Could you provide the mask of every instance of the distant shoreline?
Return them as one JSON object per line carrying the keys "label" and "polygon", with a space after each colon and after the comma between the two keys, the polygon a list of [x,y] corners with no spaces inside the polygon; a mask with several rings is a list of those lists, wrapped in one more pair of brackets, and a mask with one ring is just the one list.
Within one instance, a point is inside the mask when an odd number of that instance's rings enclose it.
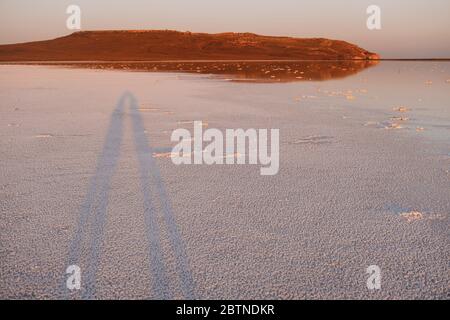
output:
{"label": "distant shoreline", "polygon": [[0,59],[0,64],[4,65],[13,64],[70,64],[102,63],[178,63],[176,62],[185,63],[205,63],[212,62],[210,63],[219,62],[224,63],[228,62],[232,63],[239,62],[312,62],[334,62],[351,61],[355,62],[362,61],[397,61],[401,62],[416,61],[443,62],[449,62],[450,58],[392,58],[394,59],[386,58],[381,59],[331,59],[333,60],[325,59],[321,60],[311,59],[270,59],[272,60],[264,59],[234,59],[226,60],[228,59],[200,60],[77,60],[73,61],[67,60],[21,60],[13,61],[9,60],[1,61]]}
{"label": "distant shoreline", "polygon": [[413,58],[395,58],[393,59],[378,59],[378,61],[432,61],[450,61],[450,58]]}
{"label": "distant shoreline", "polygon": [[428,59],[423,59],[356,59],[322,60],[295,60],[289,59],[285,60],[281,59],[267,60],[248,60],[244,59],[222,60],[76,60],[72,61],[68,60],[50,60],[14,61],[0,61],[0,65],[19,64],[35,65],[44,64],[75,64],[98,63],[170,63],[174,63],[178,62],[183,63],[205,63],[212,62],[210,63],[219,62],[223,63],[230,62],[228,63],[243,62],[313,62],[336,62],[351,61],[355,62],[362,61],[390,61],[409,62],[413,61],[436,62],[450,62],[450,58]]}

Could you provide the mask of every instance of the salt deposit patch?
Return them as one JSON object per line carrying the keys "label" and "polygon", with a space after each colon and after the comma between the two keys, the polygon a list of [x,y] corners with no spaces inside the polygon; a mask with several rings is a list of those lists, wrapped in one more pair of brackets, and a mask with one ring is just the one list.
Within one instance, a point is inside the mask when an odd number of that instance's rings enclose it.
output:
{"label": "salt deposit patch", "polygon": [[442,220],[446,219],[449,215],[430,213],[425,213],[417,211],[411,211],[409,212],[404,212],[400,213],[400,217],[404,219],[405,221],[409,223],[417,221],[426,220]]}
{"label": "salt deposit patch", "polygon": [[325,144],[332,143],[333,141],[333,137],[329,136],[328,136],[312,135],[314,136],[310,136],[296,140],[297,141],[292,142],[292,144]]}
{"label": "salt deposit patch", "polygon": [[50,138],[55,137],[51,134],[38,134],[33,136],[35,138]]}

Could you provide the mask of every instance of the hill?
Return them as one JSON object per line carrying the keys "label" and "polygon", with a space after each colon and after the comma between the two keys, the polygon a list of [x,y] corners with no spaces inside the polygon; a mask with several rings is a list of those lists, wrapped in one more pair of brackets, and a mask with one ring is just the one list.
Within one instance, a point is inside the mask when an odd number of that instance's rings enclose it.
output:
{"label": "hill", "polygon": [[248,33],[224,33],[216,34],[181,32],[166,30],[150,30],[146,31],[82,31],[51,40],[33,42],[18,44],[0,45],[0,61],[147,61],[170,60],[355,60],[379,59],[378,55],[344,41],[319,38],[300,38],[265,36]]}

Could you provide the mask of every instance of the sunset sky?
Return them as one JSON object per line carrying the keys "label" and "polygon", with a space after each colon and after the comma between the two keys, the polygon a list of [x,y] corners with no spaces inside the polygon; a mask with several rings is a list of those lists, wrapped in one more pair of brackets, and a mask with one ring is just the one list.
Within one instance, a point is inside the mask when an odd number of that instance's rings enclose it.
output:
{"label": "sunset sky", "polygon": [[[308,1],[296,0],[150,0],[57,0],[0,0],[0,44],[13,43],[49,39],[68,34],[74,31],[66,29],[66,7],[71,4],[80,5],[82,12],[82,30],[127,29],[171,29],[185,31],[217,33],[230,31],[239,32],[250,32],[268,35],[283,35],[299,37],[323,37],[345,40],[380,54],[385,58],[425,58],[450,57],[450,1],[446,0],[345,0],[341,1],[321,0]],[[366,27],[366,8],[372,4],[380,5],[382,12],[382,29],[378,31],[369,31]]]}

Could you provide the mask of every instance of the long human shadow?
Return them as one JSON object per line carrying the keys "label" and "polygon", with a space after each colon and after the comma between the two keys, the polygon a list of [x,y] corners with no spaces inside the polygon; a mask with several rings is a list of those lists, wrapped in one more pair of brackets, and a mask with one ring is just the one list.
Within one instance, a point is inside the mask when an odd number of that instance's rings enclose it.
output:
{"label": "long human shadow", "polygon": [[[126,92],[121,97],[111,117],[103,149],[97,160],[97,166],[88,188],[87,195],[81,208],[76,230],[69,248],[68,262],[67,266],[81,264],[83,241],[88,243],[86,256],[87,260],[82,270],[82,282],[81,295],[82,299],[91,299],[95,298],[97,284],[96,280],[100,261],[112,178],[118,163],[123,136],[123,127],[125,106],[128,99],[132,123],[135,146],[139,164],[140,174],[140,182],[143,198],[143,209],[152,279],[152,292],[156,295],[156,299],[169,299],[173,297],[165,266],[161,245],[160,236],[152,192],[154,188],[159,199],[164,220],[168,230],[169,239],[176,261],[176,268],[184,297],[188,299],[195,299],[195,287],[184,244],[173,215],[171,205],[157,165],[152,157],[152,149],[146,134],[142,117],[138,109],[137,99],[130,93]],[[65,280],[60,290],[68,291]]]}
{"label": "long human shadow", "polygon": [[[140,165],[140,172],[142,188],[147,204],[151,197],[145,193],[151,194],[149,188],[152,184],[150,181],[153,179],[153,185],[156,187],[157,195],[161,205],[164,220],[168,229],[169,240],[176,260],[176,266],[184,297],[188,299],[195,299],[194,282],[187,257],[185,246],[174,217],[172,207],[163,181],[158,167],[152,156],[153,152],[146,133],[142,117],[138,109],[138,104],[134,96],[130,95],[130,105],[136,149]],[[152,216],[149,207],[145,207],[148,216]],[[146,232],[151,236],[153,232]],[[153,241],[155,239],[149,239],[149,242]]]}

